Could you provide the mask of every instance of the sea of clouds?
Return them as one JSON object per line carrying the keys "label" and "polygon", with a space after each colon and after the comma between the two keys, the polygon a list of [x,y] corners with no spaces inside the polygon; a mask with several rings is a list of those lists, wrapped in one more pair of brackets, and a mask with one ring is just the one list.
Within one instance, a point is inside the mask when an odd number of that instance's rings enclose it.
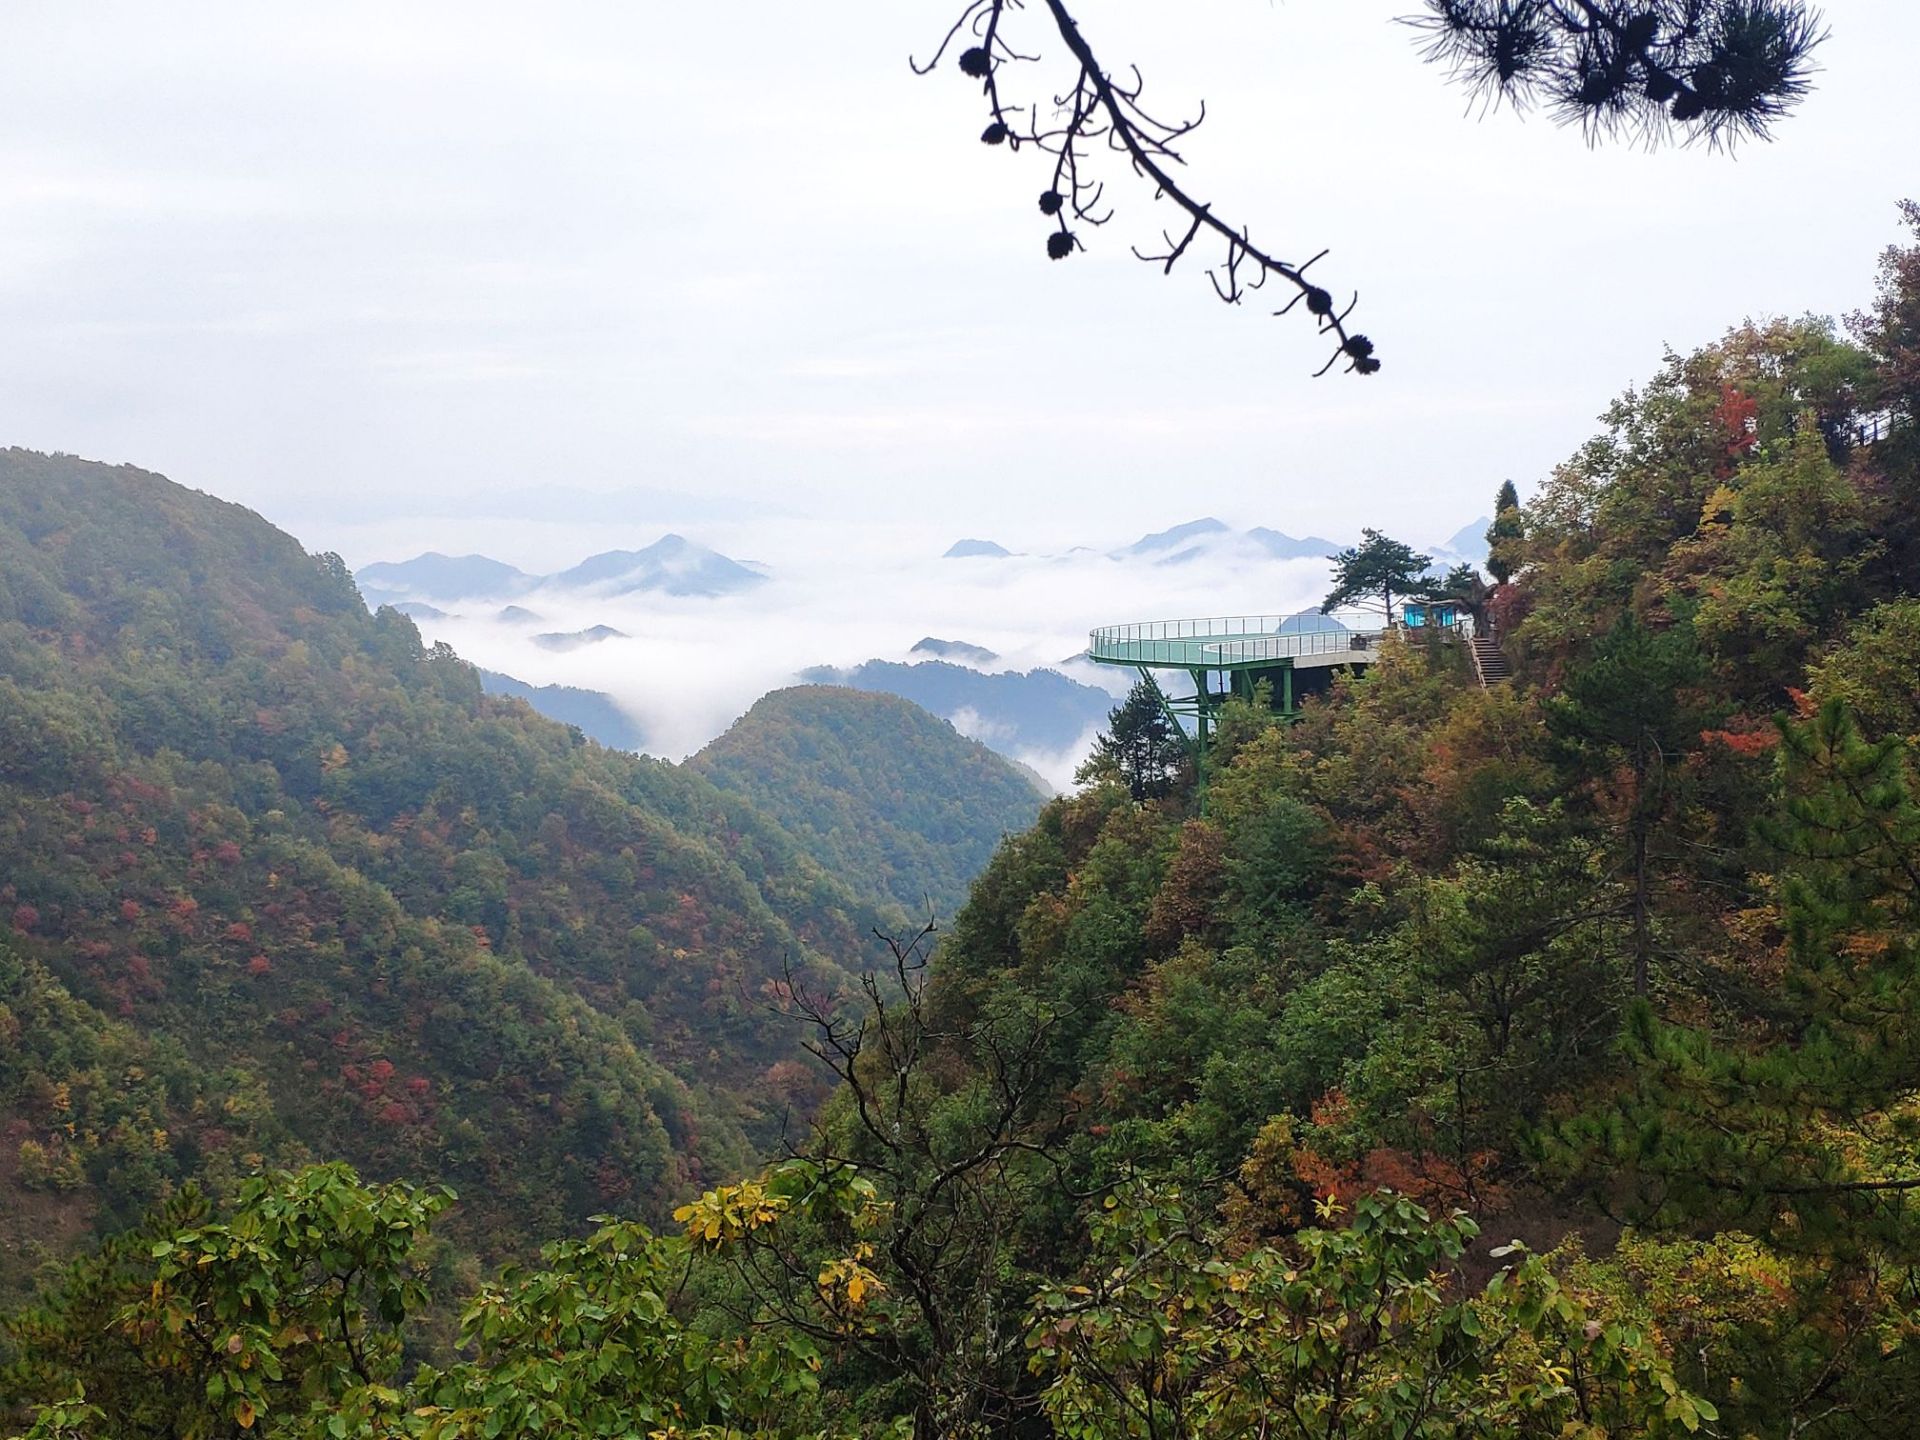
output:
{"label": "sea of clouds", "polygon": [[[416,621],[426,639],[447,641],[467,660],[535,685],[557,684],[604,692],[641,723],[651,752],[677,761],[701,748],[768,692],[793,683],[810,666],[852,667],[871,659],[912,661],[912,646],[929,636],[981,645],[1000,657],[987,671],[1053,668],[1121,695],[1132,675],[1076,660],[1093,626],[1137,620],[1240,614],[1288,614],[1319,603],[1331,568],[1320,559],[1278,561],[1229,541],[1183,563],[1111,554],[1106,547],[1049,546],[1004,559],[940,559],[952,536],[841,523],[799,536],[792,525],[689,530],[690,537],[764,568],[769,580],[746,593],[710,598],[646,594],[602,597],[538,589],[511,602],[539,614],[539,624],[501,623],[502,601],[423,595],[448,615]],[[601,549],[642,547],[659,532],[625,528],[550,527],[538,533],[496,533],[484,553],[528,569],[557,568]],[[1096,737],[1091,729],[1064,751],[1015,753],[1052,783],[1064,788]],[[449,547],[444,535],[384,526],[380,551],[351,557],[361,563]],[[537,634],[583,630],[602,624],[626,635],[559,654],[534,643]],[[963,732],[1003,748],[1007,741],[978,715],[965,711],[945,717]],[[991,537],[1018,551],[1022,536],[1000,533]]]}

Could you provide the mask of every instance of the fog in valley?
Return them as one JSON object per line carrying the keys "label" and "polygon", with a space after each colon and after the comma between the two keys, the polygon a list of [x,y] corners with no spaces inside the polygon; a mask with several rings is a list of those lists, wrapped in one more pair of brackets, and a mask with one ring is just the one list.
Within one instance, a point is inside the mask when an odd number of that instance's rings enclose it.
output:
{"label": "fog in valley", "polygon": [[[1290,614],[1317,605],[1327,590],[1328,563],[1312,557],[1276,560],[1239,534],[1223,533],[1130,555],[1140,536],[1090,532],[1079,545],[1032,544],[1017,530],[984,537],[1015,553],[1005,557],[941,558],[954,540],[905,527],[855,524],[818,529],[817,542],[794,545],[785,527],[689,526],[690,537],[761,568],[767,579],[738,593],[717,595],[609,594],[545,585],[512,596],[417,593],[389,597],[404,604],[427,640],[444,640],[482,667],[536,685],[562,685],[606,693],[638,722],[648,752],[676,760],[700,748],[767,692],[820,665],[844,670],[873,659],[912,663],[941,658],[912,648],[927,637],[982,648],[993,655],[946,657],[989,673],[1049,668],[1117,695],[1133,674],[1077,660],[1094,625],[1177,615]],[[660,538],[654,531],[552,526],[527,546],[478,526],[458,533],[500,546],[484,553],[537,574],[569,566],[593,551],[642,548]],[[1091,724],[1064,746],[1036,748],[987,717],[963,707],[943,715],[963,731],[1032,766],[1058,788],[1067,785],[1097,732]],[[620,635],[557,649],[553,636],[575,636],[600,625]],[[432,548],[463,554],[457,545],[436,542]],[[1425,548],[1450,559],[1440,541]],[[528,614],[500,618],[509,605]]]}

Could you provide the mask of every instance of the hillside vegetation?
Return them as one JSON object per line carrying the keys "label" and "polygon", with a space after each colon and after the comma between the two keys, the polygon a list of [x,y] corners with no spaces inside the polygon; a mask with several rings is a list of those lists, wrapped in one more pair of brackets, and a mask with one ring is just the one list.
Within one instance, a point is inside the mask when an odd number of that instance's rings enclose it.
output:
{"label": "hillside vegetation", "polygon": [[[369,616],[337,560],[315,558],[253,514],[139,471],[8,450],[0,456],[0,913],[43,1008],[115,1023],[89,1050],[99,1077],[8,1087],[6,1193],[50,1189],[123,1222],[188,1175],[219,1181],[269,1158],[346,1157],[375,1173],[422,1174],[463,1184],[469,1232],[505,1245],[613,1204],[656,1217],[693,1181],[740,1168],[776,1134],[788,1104],[812,1093],[789,1031],[766,1012],[787,962],[828,980],[864,957],[870,927],[891,912],[857,899],[780,826],[686,770],[596,747],[512,701],[487,698],[474,671],[392,611]],[[139,1069],[173,1077],[112,1098],[125,1112],[88,1119],[92,1093],[114,1089],[145,1045]]]}
{"label": "hillside vegetation", "polygon": [[1043,798],[1030,776],[979,743],[958,735],[950,724],[895,696],[824,686],[806,686],[772,692],[689,762],[721,789],[740,794],[806,844],[808,853],[837,874],[876,884],[910,914],[949,916],[965,901],[968,886],[1007,834],[1023,830],[1037,817]]}
{"label": "hillside vegetation", "polygon": [[[777,1159],[676,1209],[669,1233],[617,1219],[479,1287],[451,1355],[419,1365],[442,1193],[321,1166],[258,1175],[217,1207],[192,1192],[66,1274],[11,1325],[10,1385],[33,1406],[34,1440],[91,1435],[844,1437],[1060,1436],[1064,1440],[1600,1440],[1635,1436],[1874,1437],[1910,1434],[1920,1403],[1920,699],[1920,245],[1887,255],[1876,302],[1849,331],[1816,320],[1745,325],[1630,391],[1525,504],[1497,504],[1489,566],[1502,583],[1465,587],[1514,666],[1513,684],[1482,689],[1458,642],[1399,642],[1288,726],[1251,701],[1223,717],[1205,808],[1178,766],[1141,785],[1130,745],[1104,747],[1082,786],[1000,847],[935,956],[902,938],[856,1005],[803,978],[776,998],[840,1082],[812,1132]],[[12,990],[112,1052],[120,1033],[21,967]],[[88,828],[50,800],[47,854]],[[57,717],[77,734],[99,703]]]}

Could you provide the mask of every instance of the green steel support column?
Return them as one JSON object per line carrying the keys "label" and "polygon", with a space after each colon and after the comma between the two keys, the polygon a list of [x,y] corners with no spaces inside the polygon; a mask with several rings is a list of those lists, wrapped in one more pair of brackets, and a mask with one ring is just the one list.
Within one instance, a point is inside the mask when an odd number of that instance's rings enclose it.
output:
{"label": "green steel support column", "polygon": [[1294,671],[1290,660],[1282,669],[1283,696],[1282,713],[1290,718],[1295,712],[1295,705],[1293,689]]}
{"label": "green steel support column", "polygon": [[1195,684],[1195,693],[1197,745],[1195,749],[1195,777],[1199,816],[1204,819],[1208,813],[1209,724],[1213,699],[1206,670],[1189,671]]}

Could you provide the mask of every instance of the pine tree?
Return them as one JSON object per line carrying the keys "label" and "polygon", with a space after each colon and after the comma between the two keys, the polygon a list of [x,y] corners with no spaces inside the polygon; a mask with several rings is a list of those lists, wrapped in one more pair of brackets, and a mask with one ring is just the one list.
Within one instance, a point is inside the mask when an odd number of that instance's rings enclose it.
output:
{"label": "pine tree", "polygon": [[1631,900],[1633,991],[1641,997],[1649,992],[1653,948],[1651,842],[1677,809],[1680,761],[1687,750],[1697,745],[1708,716],[1689,693],[1705,677],[1705,662],[1686,627],[1654,632],[1629,611],[1598,644],[1587,664],[1573,672],[1547,707],[1547,726],[1573,779],[1586,784],[1600,809],[1614,818],[1625,840],[1625,878]]}
{"label": "pine tree", "polygon": [[1497,584],[1506,585],[1520,566],[1519,547],[1525,536],[1525,526],[1516,487],[1510,479],[1501,484],[1496,498],[1494,518],[1485,536],[1489,547],[1487,567]]}
{"label": "pine tree", "polygon": [[1335,562],[1334,587],[1321,605],[1325,613],[1360,600],[1380,608],[1384,617],[1391,622],[1394,599],[1425,593],[1427,573],[1432,562],[1431,555],[1417,553],[1409,546],[1386,536],[1376,529],[1363,529],[1363,542],[1331,557]]}
{"label": "pine tree", "polygon": [[1782,725],[1780,814],[1760,827],[1783,857],[1778,882],[1788,966],[1778,1011],[1760,1028],[1729,1034],[1663,1020],[1643,1003],[1631,1013],[1625,1048],[1634,1072],[1630,1088],[1613,1109],[1558,1128],[1545,1146],[1583,1171],[1611,1209],[1636,1223],[1688,1234],[1735,1229],[1792,1258],[1799,1285],[1765,1345],[1766,1373],[1748,1375],[1752,1404],[1772,1419],[1814,1413],[1849,1415],[1847,1434],[1902,1433],[1920,1395],[1920,1354],[1907,1340],[1905,1296],[1920,1277],[1920,1168],[1914,1096],[1920,1089],[1920,803],[1911,753],[1899,739],[1867,742],[1843,702],[1833,701],[1808,720]]}
{"label": "pine tree", "polygon": [[1188,761],[1186,746],[1171,724],[1160,693],[1150,680],[1137,683],[1122,703],[1110,713],[1107,732],[1096,741],[1094,751],[1078,777],[1083,779],[1107,772],[1124,782],[1136,801],[1159,800],[1172,792]]}

